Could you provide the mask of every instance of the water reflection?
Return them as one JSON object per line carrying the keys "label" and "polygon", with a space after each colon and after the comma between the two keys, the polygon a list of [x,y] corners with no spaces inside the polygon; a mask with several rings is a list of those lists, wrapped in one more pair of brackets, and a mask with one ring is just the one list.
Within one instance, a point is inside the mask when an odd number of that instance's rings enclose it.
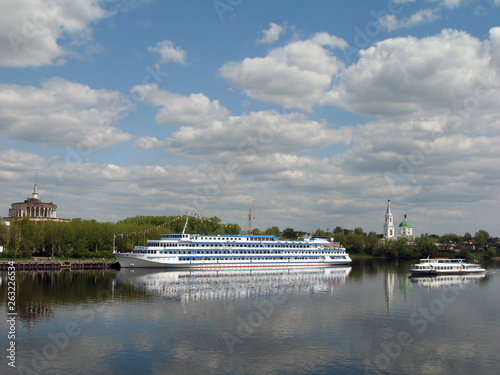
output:
{"label": "water reflection", "polygon": [[[407,375],[425,373],[436,375],[471,373],[478,375],[495,373],[500,365],[496,344],[499,336],[500,282],[495,269],[484,275],[461,275],[409,278],[407,261],[356,261],[351,267],[258,270],[184,270],[172,271],[140,269],[109,272],[16,272],[17,290],[16,303],[19,319],[16,328],[16,363],[33,371],[24,373],[134,374],[139,373],[164,374],[210,373],[219,374],[386,374]],[[7,329],[5,274],[0,273],[0,331]],[[54,337],[62,339],[68,324],[78,327],[78,333],[55,347]]]}
{"label": "water reflection", "polygon": [[409,278],[412,284],[418,285],[425,288],[430,289],[446,289],[452,287],[462,287],[468,284],[478,284],[487,280],[486,274],[473,274],[469,275],[447,275],[425,276],[413,276]]}
{"label": "water reflection", "polygon": [[145,291],[165,298],[184,302],[210,300],[230,300],[269,296],[275,294],[295,293],[300,294],[323,293],[333,294],[335,289],[345,282],[351,271],[351,267],[330,267],[326,268],[278,269],[206,270],[194,270],[172,271],[145,269],[121,269],[115,279],[118,285],[131,284],[135,289]]}
{"label": "water reflection", "polygon": [[[16,310],[20,321],[31,327],[40,320],[47,320],[52,318],[58,305],[74,305],[88,300],[99,301],[106,297],[102,292],[108,290],[111,282],[117,271],[23,271],[16,273],[17,294],[16,299]],[[0,288],[0,298],[2,302],[7,300],[7,288]],[[7,285],[7,273],[3,272],[0,276],[0,285]]]}

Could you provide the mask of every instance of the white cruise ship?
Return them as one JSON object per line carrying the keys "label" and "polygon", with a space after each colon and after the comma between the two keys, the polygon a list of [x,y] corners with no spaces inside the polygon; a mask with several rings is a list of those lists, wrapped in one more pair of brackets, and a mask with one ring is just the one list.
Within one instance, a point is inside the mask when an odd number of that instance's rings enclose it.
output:
{"label": "white cruise ship", "polygon": [[147,246],[136,246],[132,253],[114,253],[122,268],[224,268],[247,267],[292,267],[346,265],[352,262],[344,247],[339,244],[325,239],[313,238],[302,241],[281,241],[277,236],[255,235],[208,235],[186,234],[162,234],[161,240],[147,240]]}

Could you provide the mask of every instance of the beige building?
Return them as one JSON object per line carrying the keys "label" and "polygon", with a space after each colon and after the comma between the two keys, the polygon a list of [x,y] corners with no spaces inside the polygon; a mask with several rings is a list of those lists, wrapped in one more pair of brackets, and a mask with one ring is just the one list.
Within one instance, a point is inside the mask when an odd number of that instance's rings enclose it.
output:
{"label": "beige building", "polygon": [[32,221],[54,220],[55,221],[68,221],[65,219],[57,219],[56,213],[57,211],[57,206],[52,202],[48,203],[42,201],[37,192],[37,184],[34,185],[34,190],[31,197],[27,198],[24,202],[12,203],[10,208],[8,220],[19,219],[27,217]]}

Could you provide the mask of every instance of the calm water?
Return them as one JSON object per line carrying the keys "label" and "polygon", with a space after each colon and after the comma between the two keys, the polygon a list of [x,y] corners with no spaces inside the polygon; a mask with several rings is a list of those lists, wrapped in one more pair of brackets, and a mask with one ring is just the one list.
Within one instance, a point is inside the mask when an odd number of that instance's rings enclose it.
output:
{"label": "calm water", "polygon": [[489,264],[486,276],[409,279],[407,272],[409,262],[366,261],[340,268],[261,271],[186,271],[176,272],[133,270],[114,272],[16,272],[17,290],[16,305],[18,313],[15,327],[16,369],[7,366],[9,323],[7,313],[7,273],[1,273],[0,302],[1,306],[0,341],[3,353],[0,362],[0,373],[53,374],[396,374],[495,374],[500,366],[500,271],[495,263]]}

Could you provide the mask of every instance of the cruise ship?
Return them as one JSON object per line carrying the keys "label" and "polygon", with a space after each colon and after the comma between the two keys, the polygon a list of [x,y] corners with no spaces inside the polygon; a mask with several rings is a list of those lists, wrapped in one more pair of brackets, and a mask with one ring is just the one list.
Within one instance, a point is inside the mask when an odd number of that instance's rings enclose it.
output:
{"label": "cruise ship", "polygon": [[278,236],[258,235],[203,235],[182,233],[180,234],[162,234],[160,240],[147,240],[147,246],[135,246],[134,251],[130,253],[122,253],[118,252],[114,254],[122,268],[167,268],[171,269],[180,268],[225,268],[248,267],[260,268],[267,267],[296,267],[346,265],[352,262],[344,247],[339,243],[331,242],[326,239],[316,238],[307,239],[302,241],[281,241]]}

